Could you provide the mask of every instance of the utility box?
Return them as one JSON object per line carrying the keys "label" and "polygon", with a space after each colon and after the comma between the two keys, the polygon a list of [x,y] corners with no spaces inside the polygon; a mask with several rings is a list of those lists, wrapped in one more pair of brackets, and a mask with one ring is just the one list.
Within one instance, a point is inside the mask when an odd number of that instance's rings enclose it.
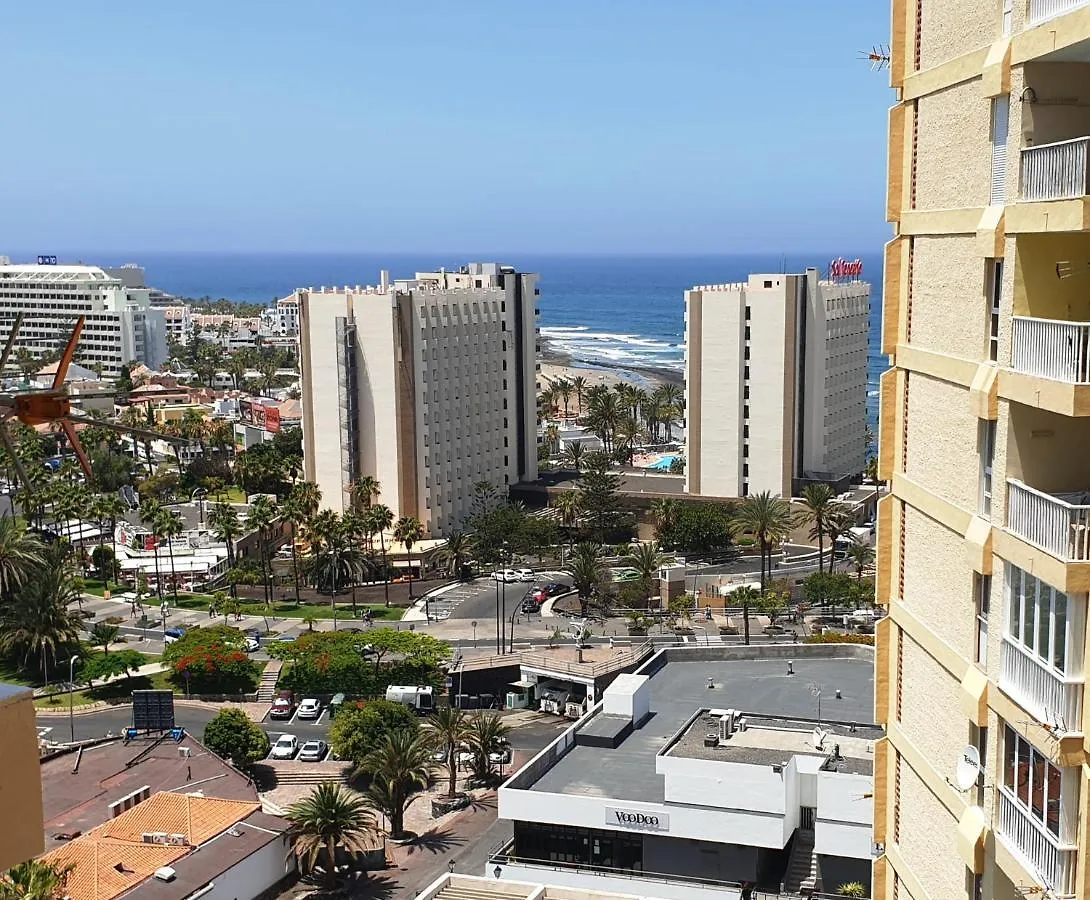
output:
{"label": "utility box", "polygon": [[661,607],[667,608],[671,600],[685,594],[685,579],[687,572],[687,566],[682,564],[666,564],[659,568],[658,575],[659,592]]}

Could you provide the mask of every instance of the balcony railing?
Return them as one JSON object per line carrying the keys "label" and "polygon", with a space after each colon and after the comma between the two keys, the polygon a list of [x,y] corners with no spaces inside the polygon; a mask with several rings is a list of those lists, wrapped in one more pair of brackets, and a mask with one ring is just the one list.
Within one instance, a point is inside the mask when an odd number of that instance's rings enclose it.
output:
{"label": "balcony railing", "polygon": [[1016,372],[1053,379],[1071,384],[1090,384],[1090,323],[1082,323],[1014,316],[1013,323],[1011,368]]}
{"label": "balcony railing", "polygon": [[1032,27],[1088,4],[1090,0],[1030,0],[1027,26]]}
{"label": "balcony railing", "polygon": [[1076,868],[1076,846],[1061,845],[1055,837],[1025,812],[1010,795],[1006,786],[998,789],[999,801],[999,833],[1013,850],[1017,851],[1057,897],[1074,896],[1074,879]]}
{"label": "balcony railing", "polygon": [[1041,201],[1071,199],[1086,196],[1088,192],[1088,149],[1090,137],[1083,137],[1061,142],[1030,147],[1022,150],[1021,156],[1022,178],[1021,199],[1025,201]]}
{"label": "balcony railing", "polygon": [[1008,479],[1007,527],[1009,531],[1061,560],[1072,562],[1090,562],[1090,492],[1053,495],[1036,490],[1015,479]]}
{"label": "balcony railing", "polygon": [[1083,679],[1059,676],[1016,644],[1005,638],[1002,644],[1002,659],[1000,687],[1041,721],[1055,723],[1059,717],[1072,730],[1079,730],[1081,719],[1081,702]]}

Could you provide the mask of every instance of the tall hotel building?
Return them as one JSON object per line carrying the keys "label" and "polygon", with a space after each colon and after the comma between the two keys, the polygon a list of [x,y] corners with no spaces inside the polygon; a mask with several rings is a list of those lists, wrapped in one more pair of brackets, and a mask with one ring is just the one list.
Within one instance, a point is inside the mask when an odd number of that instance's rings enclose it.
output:
{"label": "tall hotel building", "polygon": [[[1090,0],[894,0],[891,69],[898,102],[890,112],[888,214],[896,233],[886,250],[883,348],[894,363],[881,385],[880,476],[891,481],[892,493],[880,503],[877,598],[890,609],[877,634],[876,715],[889,737],[876,748],[875,897],[926,900],[1090,897],[1090,765],[1084,690],[1090,545]],[[983,761],[982,776],[972,783],[971,759]]]}
{"label": "tall hotel building", "polygon": [[128,286],[122,279],[95,266],[71,265],[11,264],[7,257],[0,257],[0,343],[6,341],[16,314],[22,313],[24,317],[14,348],[15,352],[24,348],[37,357],[62,349],[80,315],[86,318],[75,360],[89,369],[100,365],[103,377],[116,377],[124,363],[138,361],[156,369],[167,359],[166,327],[163,310],[151,308],[149,288]]}
{"label": "tall hotel building", "polygon": [[857,279],[862,264],[848,265],[848,277],[822,281],[816,268],[801,274],[753,274],[746,283],[701,286],[686,292],[686,492],[705,496],[739,497],[766,491],[786,497],[795,495],[808,480],[845,482],[865,469],[867,348],[870,285]]}
{"label": "tall hotel building", "polygon": [[340,512],[350,505],[349,484],[371,474],[381,482],[381,501],[399,515],[417,517],[432,537],[464,525],[471,508],[474,485],[485,480],[503,492],[508,484],[537,478],[536,321],[537,278],[491,262],[466,265],[457,272],[419,273],[414,279],[389,282],[385,273],[380,286],[297,291],[300,325],[305,473],[322,491],[323,505]]}

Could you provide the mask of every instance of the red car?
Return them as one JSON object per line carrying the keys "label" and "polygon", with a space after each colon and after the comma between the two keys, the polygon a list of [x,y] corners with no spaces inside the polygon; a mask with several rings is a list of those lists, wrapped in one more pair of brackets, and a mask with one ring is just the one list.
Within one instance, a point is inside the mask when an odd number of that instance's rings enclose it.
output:
{"label": "red car", "polygon": [[294,694],[290,691],[280,691],[273,701],[269,714],[270,719],[290,719],[295,711]]}

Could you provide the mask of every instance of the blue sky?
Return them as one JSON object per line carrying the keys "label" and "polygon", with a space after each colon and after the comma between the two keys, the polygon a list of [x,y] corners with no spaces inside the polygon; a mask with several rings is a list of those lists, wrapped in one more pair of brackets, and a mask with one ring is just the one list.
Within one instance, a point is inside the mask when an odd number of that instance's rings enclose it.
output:
{"label": "blue sky", "polygon": [[856,53],[889,39],[889,5],[871,0],[842,0],[832,6],[805,0],[547,0],[416,0],[303,3],[272,0],[168,3],[58,1],[46,9],[28,2],[5,5],[0,73],[13,141],[0,141],[0,252],[66,250],[411,251],[474,247],[500,251],[662,253],[785,251],[823,247],[878,248],[891,232],[884,221],[885,113],[893,100],[886,73],[872,73]]}

